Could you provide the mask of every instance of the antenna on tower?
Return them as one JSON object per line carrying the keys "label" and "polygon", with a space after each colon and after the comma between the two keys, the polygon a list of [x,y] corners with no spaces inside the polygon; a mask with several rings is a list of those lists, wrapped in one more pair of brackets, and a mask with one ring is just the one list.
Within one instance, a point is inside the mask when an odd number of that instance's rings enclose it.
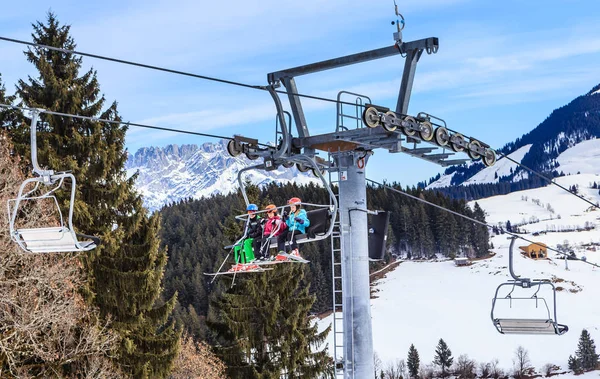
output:
{"label": "antenna on tower", "polygon": [[397,26],[397,32],[394,32],[394,39],[399,46],[402,42],[402,32],[400,32],[404,29],[405,25],[405,20],[402,14],[398,12],[398,7],[396,1],[394,0],[395,12],[396,17],[397,17],[396,21],[392,21],[391,24]]}

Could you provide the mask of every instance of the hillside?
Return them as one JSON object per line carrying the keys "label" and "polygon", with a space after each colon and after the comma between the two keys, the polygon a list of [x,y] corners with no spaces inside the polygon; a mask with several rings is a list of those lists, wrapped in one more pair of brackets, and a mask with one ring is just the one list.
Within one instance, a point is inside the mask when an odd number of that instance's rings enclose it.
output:
{"label": "hillside", "polygon": [[[474,262],[473,266],[457,268],[451,261],[425,262],[404,261],[386,277],[375,283],[376,297],[372,302],[373,333],[375,350],[384,363],[399,359],[405,359],[411,342],[419,351],[422,363],[431,363],[437,341],[442,338],[447,342],[455,357],[465,353],[479,362],[488,362],[495,358],[499,359],[501,368],[511,369],[515,349],[520,345],[528,349],[533,364],[539,371],[545,363],[556,363],[566,370],[568,355],[574,353],[581,330],[586,327],[596,341],[600,343],[600,270],[579,261],[568,261],[569,271],[565,270],[565,261],[550,251],[550,260],[533,261],[518,255],[515,260],[515,271],[522,276],[537,278],[555,278],[562,290],[557,293],[558,309],[558,322],[569,325],[570,331],[562,336],[527,336],[501,335],[495,329],[490,319],[491,301],[497,286],[508,279],[508,241],[506,234],[491,237],[496,255],[492,258]],[[574,232],[551,232],[533,237],[534,232],[581,226],[588,222],[598,229],[600,221],[600,211],[588,211],[588,204],[552,186],[478,200],[479,205],[486,211],[488,223],[518,223],[523,220],[544,219],[553,215],[546,209],[549,202],[554,210],[553,220],[535,222],[522,227],[529,232],[524,237],[555,247],[567,240],[578,256],[586,256],[588,261],[600,264],[600,248],[595,251],[588,250],[582,244],[600,243],[600,237],[597,230]],[[565,186],[579,185],[580,193],[596,203],[600,199],[597,189],[585,188],[593,181],[600,181],[600,175],[582,174],[558,178],[558,182]],[[504,316],[516,316],[513,312],[528,311],[530,317],[540,316],[540,309],[531,304],[529,308],[503,307]],[[332,322],[330,316],[320,322],[322,327]],[[333,337],[329,336],[330,347]]]}
{"label": "hillside", "polygon": [[[600,84],[586,94],[578,97],[566,105],[553,111],[545,120],[532,130],[521,137],[499,149],[502,154],[508,154],[513,159],[537,171],[556,176],[562,172],[567,173],[564,166],[566,162],[557,158],[568,149],[587,141],[600,137]],[[499,158],[497,165],[488,169],[480,164],[466,164],[459,166],[450,167],[440,176],[429,180],[427,188],[431,189],[457,185],[467,186],[480,184],[499,183],[506,181],[514,183],[528,179],[529,174],[523,169],[511,162]],[[539,183],[528,183],[524,184],[523,188],[536,188]]]}

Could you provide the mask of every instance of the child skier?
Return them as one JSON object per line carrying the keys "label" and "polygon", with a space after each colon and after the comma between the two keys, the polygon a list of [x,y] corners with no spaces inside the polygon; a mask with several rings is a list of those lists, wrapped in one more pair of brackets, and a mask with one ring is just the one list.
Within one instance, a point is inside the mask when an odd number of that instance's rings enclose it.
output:
{"label": "child skier", "polygon": [[[286,244],[289,246],[291,241],[291,255],[301,258],[296,240],[296,235],[306,233],[306,228],[310,225],[310,221],[307,216],[307,212],[301,208],[301,199],[297,197],[292,197],[288,202],[290,209],[289,215],[284,211],[284,218],[287,226],[288,226],[278,238],[278,250],[281,252],[285,252],[284,248]],[[288,259],[283,255],[278,255],[275,259],[283,261]]]}
{"label": "child skier", "polygon": [[287,225],[282,220],[277,213],[277,207],[273,204],[269,204],[265,209],[268,217],[264,224],[264,230],[262,236],[262,240],[261,244],[262,248],[260,251],[261,256],[260,260],[266,260],[269,256],[268,252],[270,243],[271,240],[277,238],[277,241],[279,241],[278,237],[287,229]]}
{"label": "child skier", "polygon": [[244,265],[253,262],[255,259],[256,245],[260,246],[260,244],[262,233],[262,228],[261,217],[257,215],[258,207],[254,204],[249,204],[247,207],[248,218],[247,223],[247,231],[246,238],[239,244],[234,247],[234,253],[236,265],[231,270],[236,271],[243,269]]}

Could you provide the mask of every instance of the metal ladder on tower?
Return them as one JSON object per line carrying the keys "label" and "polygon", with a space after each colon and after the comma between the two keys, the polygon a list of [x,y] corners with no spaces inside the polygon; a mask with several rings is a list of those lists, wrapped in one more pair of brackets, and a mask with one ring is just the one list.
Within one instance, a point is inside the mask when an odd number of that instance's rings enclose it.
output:
{"label": "metal ladder on tower", "polygon": [[[342,234],[340,217],[339,213],[333,217],[334,226],[330,238],[332,259],[333,315],[333,331],[334,335],[333,352],[336,378],[343,378],[345,361],[344,352],[344,341],[343,292],[342,257]],[[329,172],[329,183],[333,190],[334,185],[338,184],[338,191],[335,195],[339,205],[339,191],[340,171],[339,167],[330,167]],[[328,160],[332,163],[331,154]]]}

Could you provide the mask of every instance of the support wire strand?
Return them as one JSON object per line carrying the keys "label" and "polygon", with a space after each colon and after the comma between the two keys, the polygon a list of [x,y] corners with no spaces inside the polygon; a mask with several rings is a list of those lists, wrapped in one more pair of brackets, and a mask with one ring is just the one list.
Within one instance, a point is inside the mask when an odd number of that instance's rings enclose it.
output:
{"label": "support wire strand", "polygon": [[[470,221],[489,228],[493,228],[494,226],[467,216],[449,209],[420,198],[389,186],[375,181],[367,178],[367,181],[385,188],[402,195],[437,208],[444,211],[451,213],[462,218],[466,219]],[[505,233],[512,236],[523,240],[532,244],[540,246],[539,243],[533,241],[519,235],[511,232],[505,231]],[[600,268],[600,265],[575,257],[574,259],[590,265],[596,267]],[[569,255],[558,250],[550,247],[546,246],[547,249],[555,252],[562,255],[569,257]]]}
{"label": "support wire strand", "polygon": [[[180,75],[237,86],[258,90],[266,91],[268,87],[257,85],[252,85],[245,83],[224,79],[203,75],[136,62],[89,53],[66,49],[0,36],[0,40],[40,48],[46,49],[98,59],[128,65]],[[563,186],[557,183],[553,180],[534,170],[514,160],[501,152],[497,149],[492,149],[499,155],[507,159],[550,183],[555,185],[570,194],[586,202],[596,208],[600,209],[600,206],[590,201],[579,195],[573,193]],[[275,90],[276,93],[289,95],[328,102],[337,103],[364,108],[364,105],[359,105],[318,96],[295,93],[279,90]],[[177,131],[181,133],[205,136],[215,138],[222,138],[231,140],[231,137],[224,137],[184,131]],[[129,125],[154,129],[170,131],[176,131],[175,129],[162,128],[145,125],[129,123]],[[97,121],[111,122],[107,120],[99,120]],[[456,131],[448,128],[448,130],[457,133]],[[267,146],[264,143],[258,145]],[[76,117],[72,115],[68,117]]]}

